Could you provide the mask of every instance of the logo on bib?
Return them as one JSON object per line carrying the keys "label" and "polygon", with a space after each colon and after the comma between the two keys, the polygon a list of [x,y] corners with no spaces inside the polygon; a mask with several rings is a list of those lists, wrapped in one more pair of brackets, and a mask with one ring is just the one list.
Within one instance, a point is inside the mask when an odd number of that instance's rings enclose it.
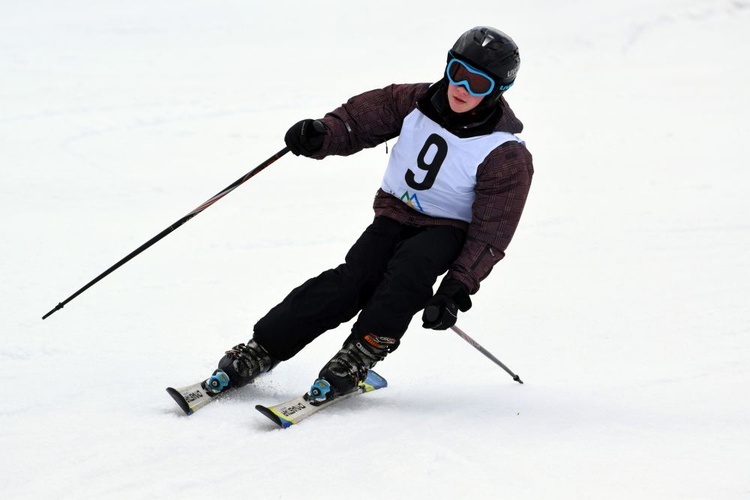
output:
{"label": "logo on bib", "polygon": [[409,194],[408,190],[401,196],[400,200],[404,202],[409,206],[414,209],[424,212],[424,210],[421,205],[418,198],[416,193],[412,195]]}

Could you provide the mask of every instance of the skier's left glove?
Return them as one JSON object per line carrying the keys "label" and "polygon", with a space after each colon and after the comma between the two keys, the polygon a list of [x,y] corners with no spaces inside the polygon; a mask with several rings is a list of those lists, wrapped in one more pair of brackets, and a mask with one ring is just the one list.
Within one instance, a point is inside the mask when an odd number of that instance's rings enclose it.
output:
{"label": "skier's left glove", "polygon": [[451,279],[446,279],[441,284],[434,296],[426,302],[422,317],[423,327],[438,330],[445,330],[455,325],[458,311],[465,312],[471,308],[472,304],[468,291],[464,284],[459,281]]}

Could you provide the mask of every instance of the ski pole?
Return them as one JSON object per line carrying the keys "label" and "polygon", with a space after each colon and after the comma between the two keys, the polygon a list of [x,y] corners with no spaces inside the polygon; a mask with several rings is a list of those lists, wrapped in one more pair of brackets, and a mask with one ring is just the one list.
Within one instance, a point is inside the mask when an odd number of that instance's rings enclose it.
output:
{"label": "ski pole", "polygon": [[509,368],[493,355],[483,347],[457,326],[454,325],[450,328],[470,344],[491,360],[496,364],[505,370],[514,380],[523,385],[523,382],[518,375],[512,372]]}
{"label": "ski pole", "polygon": [[42,317],[43,320],[62,308],[71,301],[105,277],[156,243],[219,200],[264,169],[289,152],[289,148],[285,147],[259,165],[215,195],[133,251],[60,303],[54,308]]}
{"label": "ski pole", "polygon": [[[523,385],[523,382],[518,375],[514,373],[504,364],[457,326],[453,326],[449,327],[462,338],[499,366],[505,370],[513,379]],[[429,321],[434,321],[439,317],[440,313],[439,308],[433,305],[426,308],[424,312],[425,318]]]}

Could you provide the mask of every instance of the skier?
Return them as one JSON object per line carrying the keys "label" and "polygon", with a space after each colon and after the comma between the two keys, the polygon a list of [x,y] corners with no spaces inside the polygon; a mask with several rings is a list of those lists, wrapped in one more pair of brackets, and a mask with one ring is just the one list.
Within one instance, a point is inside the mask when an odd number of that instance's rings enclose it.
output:
{"label": "skier", "polygon": [[[284,136],[291,153],[319,160],[330,155],[349,155],[397,137],[380,187],[374,198],[374,219],[346,255],[344,263],[300,285],[256,323],[252,340],[229,349],[219,363],[219,369],[228,374],[230,387],[241,387],[293,356],[319,335],[358,316],[343,346],[318,374],[328,389],[318,396],[323,401],[355,390],[371,368],[397,348],[413,316],[421,310],[424,328],[443,330],[455,325],[458,311],[467,312],[472,304],[470,296],[478,291],[480,283],[503,256],[521,217],[533,174],[532,157],[516,134],[523,128],[502,95],[513,85],[520,63],[517,44],[507,35],[492,27],[476,27],[463,33],[449,52],[443,78],[433,84],[395,84],[358,95],[320,119],[305,119],[293,125]],[[447,271],[434,295],[433,284]]]}

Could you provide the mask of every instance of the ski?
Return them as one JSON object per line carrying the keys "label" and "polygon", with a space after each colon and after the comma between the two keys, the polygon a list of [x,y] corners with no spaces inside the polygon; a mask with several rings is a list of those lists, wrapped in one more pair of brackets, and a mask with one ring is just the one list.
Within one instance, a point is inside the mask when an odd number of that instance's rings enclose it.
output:
{"label": "ski", "polygon": [[[313,396],[309,393],[280,404],[270,406],[256,405],[256,409],[271,420],[281,428],[287,428],[298,423],[325,408],[329,406],[357,395],[387,387],[387,381],[374,371],[369,370],[366,379],[359,384],[358,388],[354,391],[336,398],[318,403],[313,401]],[[317,381],[312,390],[316,390]]]}
{"label": "ski", "polygon": [[229,383],[229,377],[222,371],[218,370],[212,376],[205,380],[197,383],[179,388],[168,387],[166,390],[185,413],[187,416],[202,408],[214,400]]}

